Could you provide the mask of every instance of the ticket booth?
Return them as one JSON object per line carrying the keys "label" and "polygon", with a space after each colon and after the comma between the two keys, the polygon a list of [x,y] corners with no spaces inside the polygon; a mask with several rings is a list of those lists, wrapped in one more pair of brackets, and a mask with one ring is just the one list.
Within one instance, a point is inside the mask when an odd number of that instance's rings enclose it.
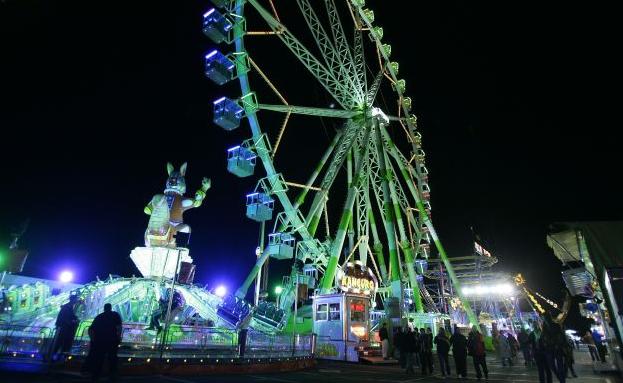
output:
{"label": "ticket booth", "polygon": [[370,303],[378,285],[375,277],[370,270],[360,264],[350,263],[339,271],[336,279],[338,293],[319,295],[313,296],[313,328],[317,338],[316,356],[319,358],[349,361],[359,361],[358,350],[368,345],[370,328]]}

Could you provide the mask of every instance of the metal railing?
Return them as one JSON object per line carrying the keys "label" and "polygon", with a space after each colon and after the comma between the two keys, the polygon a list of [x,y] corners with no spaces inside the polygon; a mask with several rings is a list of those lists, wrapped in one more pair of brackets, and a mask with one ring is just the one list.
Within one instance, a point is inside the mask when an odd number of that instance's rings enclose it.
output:
{"label": "metal railing", "polygon": [[[172,326],[168,329],[159,333],[147,329],[146,324],[123,324],[121,342],[118,353],[120,358],[168,359],[173,358],[239,358],[241,349],[238,331],[212,327],[190,326]],[[245,350],[245,358],[276,358],[313,356],[314,334],[267,334],[255,331],[249,331],[246,337]],[[49,354],[55,339],[55,328],[0,324],[0,356],[16,356],[36,358],[43,358]],[[77,329],[69,355],[80,357],[87,356],[89,348],[88,323],[82,323]]]}

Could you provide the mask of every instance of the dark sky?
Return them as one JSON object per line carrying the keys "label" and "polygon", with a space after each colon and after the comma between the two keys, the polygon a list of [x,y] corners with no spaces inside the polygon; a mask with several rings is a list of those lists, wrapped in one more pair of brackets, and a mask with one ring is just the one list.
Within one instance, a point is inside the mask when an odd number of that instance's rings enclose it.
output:
{"label": "dark sky", "polygon": [[[142,213],[144,204],[164,187],[166,161],[189,162],[187,183],[192,193],[205,175],[214,181],[204,206],[186,213],[186,221],[193,227],[192,254],[198,265],[197,280],[211,284],[225,283],[234,289],[252,266],[259,225],[244,217],[244,195],[255,187],[255,179],[239,179],[226,172],[225,150],[247,136],[239,132],[229,134],[211,123],[211,101],[223,94],[237,95],[234,88],[219,89],[203,76],[203,56],[214,44],[201,33],[201,14],[211,6],[207,1],[114,1],[5,0],[0,3],[0,122],[3,152],[3,181],[0,193],[0,232],[3,246],[8,245],[10,228],[30,217],[30,227],[22,243],[32,251],[24,273],[53,278],[62,267],[76,268],[79,281],[87,282],[97,275],[137,273],[128,257],[131,249],[140,245],[148,217]],[[382,25],[415,106],[430,171],[434,223],[451,256],[471,252],[471,226],[500,259],[499,270],[524,273],[532,287],[554,298],[560,298],[559,266],[544,242],[548,224],[555,221],[621,219],[620,183],[614,173],[620,162],[609,128],[585,116],[596,97],[585,87],[599,76],[584,65],[592,45],[574,19],[586,10],[539,2],[411,2],[399,12],[388,5],[388,1],[367,1]],[[306,144],[317,126],[293,132],[283,167],[297,169],[298,161],[317,160],[325,147]],[[297,81],[298,72],[280,73],[279,82]],[[294,176],[304,182],[308,172]]]}

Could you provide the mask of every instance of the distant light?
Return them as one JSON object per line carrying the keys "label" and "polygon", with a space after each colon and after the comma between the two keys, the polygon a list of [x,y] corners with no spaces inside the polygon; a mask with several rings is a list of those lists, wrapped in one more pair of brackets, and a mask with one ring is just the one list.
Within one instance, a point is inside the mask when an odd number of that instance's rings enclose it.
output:
{"label": "distant light", "polygon": [[361,338],[365,336],[367,331],[366,332],[367,328],[366,327],[359,325],[354,325],[352,326],[351,327],[351,332],[358,337]]}
{"label": "distant light", "polygon": [[59,275],[59,280],[64,283],[67,283],[73,281],[74,276],[72,272],[68,270],[63,270]]}
{"label": "distant light", "polygon": [[461,290],[464,296],[475,295],[479,296],[490,295],[505,296],[509,297],[514,296],[515,291],[512,285],[505,283],[507,284],[489,285],[478,285],[471,287],[463,287]]}
{"label": "distant light", "polygon": [[213,102],[214,105],[218,104],[223,101],[226,100],[226,97],[222,97]]}
{"label": "distant light", "polygon": [[281,294],[283,290],[282,286],[276,286],[274,291],[276,295],[280,295]]}
{"label": "distant light", "polygon": [[227,288],[225,286],[221,285],[219,285],[215,290],[215,295],[220,296],[218,297],[223,297],[225,296],[227,292]]}

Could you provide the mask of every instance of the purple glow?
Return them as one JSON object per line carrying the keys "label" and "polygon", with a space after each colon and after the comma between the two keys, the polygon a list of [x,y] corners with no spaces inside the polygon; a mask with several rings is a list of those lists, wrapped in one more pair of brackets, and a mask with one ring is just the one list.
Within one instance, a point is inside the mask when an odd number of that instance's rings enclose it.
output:
{"label": "purple glow", "polygon": [[72,281],[73,281],[74,276],[73,272],[72,272],[68,270],[63,270],[59,275],[59,280],[64,283],[68,283]]}

